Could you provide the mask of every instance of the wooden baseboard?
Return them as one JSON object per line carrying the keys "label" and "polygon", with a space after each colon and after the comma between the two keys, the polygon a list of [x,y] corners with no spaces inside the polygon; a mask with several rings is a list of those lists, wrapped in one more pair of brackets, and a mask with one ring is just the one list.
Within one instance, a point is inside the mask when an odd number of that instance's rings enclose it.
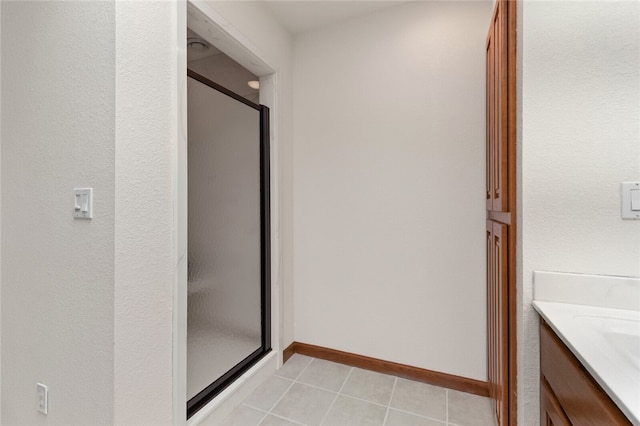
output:
{"label": "wooden baseboard", "polygon": [[295,353],[335,362],[364,369],[392,375],[464,392],[489,397],[487,382],[462,377],[378,359],[337,350],[299,342],[294,342],[283,351],[283,358],[285,362]]}
{"label": "wooden baseboard", "polygon": [[292,355],[296,353],[296,348],[298,344],[297,342],[292,342],[288,347],[284,349],[283,354],[283,363],[287,362],[287,361]]}

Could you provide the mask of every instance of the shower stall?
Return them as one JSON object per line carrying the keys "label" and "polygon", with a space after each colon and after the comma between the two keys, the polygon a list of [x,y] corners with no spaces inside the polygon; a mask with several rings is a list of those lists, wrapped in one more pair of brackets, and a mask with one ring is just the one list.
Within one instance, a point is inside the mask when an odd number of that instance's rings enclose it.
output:
{"label": "shower stall", "polygon": [[269,151],[269,109],[233,92],[189,68],[188,73],[188,281],[187,340],[187,419],[195,413],[244,372],[270,351],[270,314]]}

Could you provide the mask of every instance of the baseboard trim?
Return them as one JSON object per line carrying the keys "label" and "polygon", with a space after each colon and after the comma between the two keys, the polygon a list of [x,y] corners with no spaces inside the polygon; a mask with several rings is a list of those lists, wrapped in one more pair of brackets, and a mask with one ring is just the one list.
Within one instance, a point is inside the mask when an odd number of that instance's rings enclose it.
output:
{"label": "baseboard trim", "polygon": [[489,396],[487,382],[462,377],[378,359],[319,346],[298,342],[294,342],[283,351],[283,358],[285,362],[295,353],[335,362],[351,366],[401,377],[455,390],[487,397]]}
{"label": "baseboard trim", "polygon": [[292,355],[296,353],[296,347],[300,344],[296,342],[292,342],[288,347],[284,349],[283,354],[283,363],[286,363],[289,358],[291,358]]}

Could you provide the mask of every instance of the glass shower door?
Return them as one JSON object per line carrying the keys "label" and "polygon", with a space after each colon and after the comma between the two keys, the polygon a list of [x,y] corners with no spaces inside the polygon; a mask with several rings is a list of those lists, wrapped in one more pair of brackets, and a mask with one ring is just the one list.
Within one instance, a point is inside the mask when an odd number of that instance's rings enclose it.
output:
{"label": "glass shower door", "polygon": [[188,273],[187,388],[188,418],[270,349],[268,307],[268,204],[268,110],[234,94],[189,70],[188,87]]}

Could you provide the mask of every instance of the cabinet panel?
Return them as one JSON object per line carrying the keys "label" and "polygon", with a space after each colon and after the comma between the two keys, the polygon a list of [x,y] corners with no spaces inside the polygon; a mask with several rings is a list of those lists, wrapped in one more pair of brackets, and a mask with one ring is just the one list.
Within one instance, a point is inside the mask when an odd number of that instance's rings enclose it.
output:
{"label": "cabinet panel", "polygon": [[487,130],[487,209],[500,212],[509,210],[508,198],[509,194],[508,187],[508,150],[507,125],[508,121],[507,96],[507,44],[506,40],[507,28],[507,22],[503,9],[503,3],[497,2],[487,39],[487,67],[486,74]]}
{"label": "cabinet panel", "polygon": [[486,206],[487,210],[493,210],[494,170],[495,159],[494,154],[495,128],[494,124],[495,118],[495,114],[494,107],[495,103],[494,94],[495,93],[494,86],[495,77],[494,66],[495,59],[494,54],[495,49],[494,46],[493,31],[490,29],[487,39],[486,56],[486,149]]}
{"label": "cabinet panel", "polygon": [[487,221],[487,284],[488,352],[488,379],[490,396],[493,401],[496,414],[499,424],[507,424],[508,400],[508,314],[508,229],[507,225],[492,221]]}
{"label": "cabinet panel", "polygon": [[541,379],[540,396],[540,424],[544,426],[571,426],[570,422],[566,416],[559,403],[545,379]]}
{"label": "cabinet panel", "polygon": [[541,321],[540,330],[540,365],[543,382],[547,382],[551,390],[556,397],[559,404],[571,423],[575,425],[630,425],[631,423],[592,378],[576,358],[550,328],[547,324]]}
{"label": "cabinet panel", "polygon": [[498,0],[494,4],[494,9],[486,40],[486,177],[487,239],[487,307],[488,381],[489,393],[500,425],[516,424],[517,389],[516,382],[516,308],[515,289],[516,279],[515,270],[516,248],[515,241],[509,241],[509,234],[514,236],[516,232],[515,176],[516,166],[515,112],[516,75],[515,71],[516,57],[516,1]]}

